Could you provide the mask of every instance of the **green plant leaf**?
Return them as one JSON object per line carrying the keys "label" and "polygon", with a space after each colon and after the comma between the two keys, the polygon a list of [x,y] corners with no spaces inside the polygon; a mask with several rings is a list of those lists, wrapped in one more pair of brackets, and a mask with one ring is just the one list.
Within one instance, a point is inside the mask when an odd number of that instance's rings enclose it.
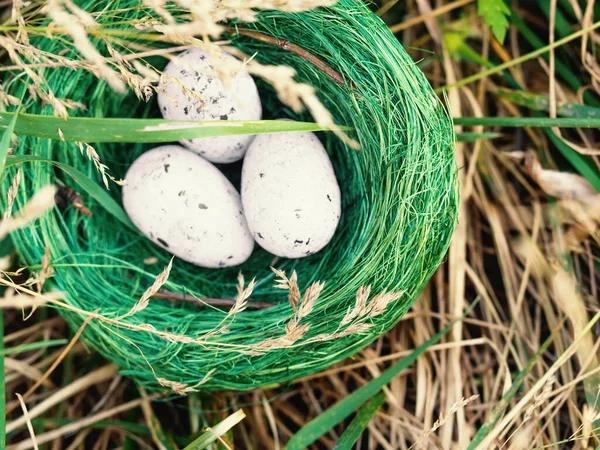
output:
{"label": "green plant leaf", "polygon": [[506,34],[509,25],[508,18],[511,12],[504,0],[478,0],[478,13],[485,18],[486,22],[499,42],[503,44]]}
{"label": "green plant leaf", "polygon": [[600,128],[600,117],[563,117],[556,118],[546,117],[458,117],[453,119],[455,125],[474,126],[488,126],[511,127],[535,127],[550,128],[554,127],[567,128]]}
{"label": "green plant leaf", "polygon": [[41,162],[51,164],[59,168],[72,178],[78,185],[101,205],[107,211],[124,224],[133,229],[137,230],[122,208],[104,189],[82,172],[69,165],[37,156],[33,155],[16,155],[7,157],[6,167],[22,163],[33,162]]}
{"label": "green plant leaf", "polygon": [[21,345],[5,349],[0,351],[0,356],[4,356],[12,354],[20,353],[32,350],[43,348],[47,348],[62,345],[68,343],[68,339],[54,339],[56,340],[51,340],[35,342]]}
{"label": "green plant leaf", "polygon": [[545,132],[555,146],[576,170],[593,185],[596,191],[600,192],[600,174],[598,170],[590,165],[586,161],[586,157],[573,149],[561,139],[550,129],[546,129]]}
{"label": "green plant leaf", "polygon": [[[501,88],[496,93],[497,97],[507,100],[516,105],[525,107],[531,110],[548,112],[550,108],[550,102],[548,97],[524,91],[520,91]],[[565,102],[557,105],[557,115],[564,117],[577,118],[600,118],[600,108],[582,105],[575,103]]]}
{"label": "green plant leaf", "polygon": [[[351,414],[365,402],[374,396],[396,376],[413,363],[422,354],[451,330],[455,323],[463,319],[461,318],[452,322],[426,342],[415,349],[412,353],[383,372],[379,377],[372,380],[312,420],[303,427],[291,438],[286,447],[287,450],[299,450],[307,448],[320,437]],[[466,311],[463,318],[471,312],[478,302],[477,299]]]}
{"label": "green plant leaf", "polygon": [[246,417],[244,412],[240,409],[204,433],[182,450],[201,450],[206,448],[224,434]]}
{"label": "green plant leaf", "polygon": [[339,441],[334,448],[334,450],[351,450],[373,417],[384,402],[385,400],[385,394],[381,392],[373,398],[363,406],[362,406],[353,420],[340,437]]}
{"label": "green plant leaf", "polygon": [[[276,120],[238,121],[231,120],[223,121],[181,121],[158,119],[91,118],[85,118],[77,117],[65,119],[53,116],[24,114],[18,114],[14,132],[18,134],[59,140],[94,143],[110,142],[123,143],[149,143],[170,142],[186,139],[215,136],[247,134],[258,134],[288,132],[324,131],[327,129],[315,123]],[[0,117],[0,130],[8,128],[16,113],[1,112]],[[349,127],[340,127],[348,132]]]}
{"label": "green plant leaf", "polygon": [[500,133],[492,132],[484,132],[480,133],[470,132],[462,132],[456,134],[456,140],[459,142],[472,142],[476,141],[480,139],[494,139],[500,137],[501,135]]}
{"label": "green plant leaf", "polygon": [[17,114],[15,114],[10,120],[3,132],[2,137],[0,141],[0,177],[2,177],[4,173],[5,162],[10,146],[10,142],[11,136],[14,131],[17,120]]}

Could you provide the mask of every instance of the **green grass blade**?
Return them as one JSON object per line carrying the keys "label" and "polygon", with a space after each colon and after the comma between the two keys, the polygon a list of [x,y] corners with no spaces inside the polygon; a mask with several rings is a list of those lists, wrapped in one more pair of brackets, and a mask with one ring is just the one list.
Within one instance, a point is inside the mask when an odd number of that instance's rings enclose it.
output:
{"label": "green grass blade", "polygon": [[182,450],[201,450],[206,448],[214,442],[220,437],[245,418],[245,414],[243,410],[239,410],[234,413],[204,433]]}
{"label": "green grass blade", "polygon": [[[507,100],[516,105],[528,108],[529,110],[548,112],[550,108],[549,98],[545,96],[534,94],[529,92],[506,89],[499,89],[496,94],[499,98]],[[557,116],[576,118],[596,118],[600,117],[600,108],[598,108],[568,102],[557,105]]]}
{"label": "green grass blade", "polygon": [[[4,357],[0,357],[0,448],[2,449],[6,448],[6,391],[5,374]],[[4,336],[4,319],[3,310],[0,309],[0,352],[4,353],[4,344],[3,340]]]}
{"label": "green grass blade", "polygon": [[[245,121],[179,121],[159,119],[90,118],[73,117],[66,120],[58,117],[42,115],[18,114],[14,131],[18,134],[60,140],[94,143],[108,142],[125,143],[149,143],[170,142],[186,139],[215,136],[288,132],[325,131],[326,129],[315,123],[275,120]],[[0,117],[0,130],[8,128],[16,113],[1,112]],[[348,132],[348,127],[341,127]]]}
{"label": "green grass blade", "polygon": [[551,130],[545,130],[547,135],[556,147],[569,162],[583,177],[587,179],[598,192],[600,192],[600,175],[597,170],[586,162],[586,157],[573,149],[561,139]]}
{"label": "green grass blade", "polygon": [[548,128],[552,127],[567,128],[600,128],[600,117],[574,118],[570,117],[562,118],[538,117],[459,117],[453,119],[455,125],[472,126],[490,126],[513,127],[537,127]]}
{"label": "green grass blade", "polygon": [[456,140],[459,142],[472,142],[476,141],[480,139],[494,139],[502,136],[501,133],[491,132],[483,132],[481,133],[469,132],[456,133]]}
{"label": "green grass blade", "polygon": [[[286,447],[287,450],[300,450],[306,448],[324,434],[351,414],[365,402],[374,396],[396,376],[413,363],[417,358],[449,332],[457,321],[463,318],[452,322],[422,345],[416,348],[412,353],[383,372],[379,377],[374,379],[318,416],[303,427],[291,438]],[[467,316],[479,301],[475,301],[462,317]]]}
{"label": "green grass blade", "polygon": [[351,450],[373,417],[384,402],[385,400],[385,394],[380,392],[360,409],[355,417],[340,437],[339,441],[334,448],[334,450]]}
{"label": "green grass blade", "polygon": [[10,166],[22,163],[33,162],[40,162],[52,164],[62,170],[74,180],[78,185],[101,205],[105,209],[124,224],[133,229],[136,229],[120,205],[98,184],[83,173],[73,167],[66,164],[33,155],[16,155],[7,157],[6,166]]}
{"label": "green grass blade", "polygon": [[16,113],[10,121],[5,128],[0,141],[0,177],[3,176],[4,172],[5,163],[10,146],[10,142],[11,136],[14,131],[17,120],[16,121],[17,115]]}
{"label": "green grass blade", "polygon": [[54,339],[56,340],[51,340],[35,342],[4,349],[0,351],[0,356],[4,356],[12,354],[20,353],[28,351],[57,346],[63,345],[69,342],[67,339]]}
{"label": "green grass blade", "polygon": [[[555,29],[559,37],[563,37],[568,35],[571,31],[571,26],[562,11],[560,7],[555,9]],[[542,1],[538,3],[540,7],[549,22],[550,18],[551,2]]]}

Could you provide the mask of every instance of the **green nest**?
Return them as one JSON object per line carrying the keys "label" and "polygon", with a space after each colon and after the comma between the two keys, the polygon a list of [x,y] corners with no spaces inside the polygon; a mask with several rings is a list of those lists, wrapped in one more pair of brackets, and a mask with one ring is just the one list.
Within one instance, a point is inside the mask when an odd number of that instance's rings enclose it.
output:
{"label": "green nest", "polygon": [[[246,310],[224,320],[228,309],[152,298],[146,309],[121,320],[122,324],[94,318],[84,330],[85,341],[121,368],[121,373],[152,389],[168,385],[183,393],[186,387],[206,390],[229,389],[241,390],[281,383],[313,373],[357,352],[392,327],[407,311],[445,256],[457,218],[458,198],[454,157],[454,137],[451,120],[420,70],[380,19],[358,0],[342,0],[334,6],[301,13],[263,12],[259,21],[245,26],[268,35],[295,43],[339,72],[347,82],[339,84],[307,59],[272,44],[232,33],[232,44],[264,63],[289,65],[296,69],[298,80],[312,85],[338,124],[350,127],[362,150],[351,149],[330,133],[319,133],[333,162],[342,193],[343,205],[341,223],[331,243],[324,250],[306,259],[276,261],[275,266],[290,275],[295,269],[302,292],[317,279],[326,283],[310,314],[301,320],[305,334],[295,342],[271,341],[286,335],[286,325],[295,315],[285,292],[274,288],[273,256],[258,247],[248,262],[239,267],[220,270],[203,269],[175,259],[166,290],[204,298],[235,298],[239,271],[248,279],[256,278],[256,286],[249,302],[270,302],[276,306],[260,310]],[[81,192],[85,204],[95,213],[89,218],[73,207],[56,209],[12,236],[23,264],[38,271],[47,245],[56,274],[46,286],[67,293],[67,304],[114,320],[128,312],[172,256],[120,222],[85,192]],[[90,117],[157,117],[156,99],[143,103],[132,93],[120,95],[85,70],[47,69],[45,75],[57,96],[83,102],[88,108],[71,114]],[[100,178],[92,163],[70,142],[22,136],[13,152],[17,155],[33,154],[75,167],[100,183]],[[129,23],[149,16],[136,0],[106,2],[88,0],[77,3],[88,11],[104,10],[98,21],[104,25],[136,31]],[[20,163],[24,176],[15,209],[23,205],[32,194],[48,183],[62,183],[78,188],[64,172],[45,162]],[[361,326],[341,325],[343,317],[355,307],[357,290],[370,284],[371,299],[382,292],[399,291],[403,294],[378,314],[362,318]],[[113,175],[122,178],[131,162],[151,146],[132,144],[92,144]],[[267,119],[286,115],[295,119],[311,119],[291,113],[279,102],[270,86],[258,83]],[[69,40],[32,37],[32,44],[50,53],[76,56]],[[13,73],[3,82],[15,95],[23,90],[23,74]],[[87,315],[59,308],[72,327],[79,327]],[[27,113],[52,114],[52,109],[32,100],[25,105]],[[11,167],[3,185],[3,198],[16,169]],[[120,205],[120,189],[114,184],[109,193]],[[148,61],[163,68],[166,60],[157,57]],[[158,264],[144,265],[148,257],[158,257]],[[266,339],[278,344],[260,349]],[[228,329],[207,335],[226,324]],[[118,8],[122,12],[112,15],[109,10]]]}

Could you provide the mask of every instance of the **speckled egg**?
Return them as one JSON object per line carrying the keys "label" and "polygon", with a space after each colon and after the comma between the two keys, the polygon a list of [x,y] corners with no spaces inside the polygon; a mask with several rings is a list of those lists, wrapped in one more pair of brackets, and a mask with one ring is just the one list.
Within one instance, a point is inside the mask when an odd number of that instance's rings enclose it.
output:
{"label": "speckled egg", "polygon": [[341,215],[341,194],[331,162],[323,146],[314,133],[281,133],[258,135],[250,146],[244,160],[242,172],[242,200],[248,225],[257,243],[272,254],[288,258],[301,258],[319,251],[329,243],[334,234]]}
{"label": "speckled egg", "polygon": [[126,184],[122,190],[123,207],[132,221],[146,237],[175,256],[196,265],[209,268],[219,268],[239,265],[248,259],[253,250],[254,242],[243,214],[240,195],[226,177],[213,165],[201,157],[177,145],[165,145],[143,153],[129,168],[125,177]]}
{"label": "speckled egg", "polygon": [[[223,51],[209,57],[205,51],[198,49],[190,49],[178,55],[179,62],[171,61],[163,71],[166,77],[162,77],[158,92],[158,104],[164,118],[174,120],[260,120],[262,116],[262,107],[256,86],[252,78],[247,72],[243,72],[230,79],[227,87],[216,75],[210,61],[221,58],[225,62],[236,59]],[[254,135],[233,135],[183,140],[181,144],[212,162],[219,163],[230,163],[242,159]]]}

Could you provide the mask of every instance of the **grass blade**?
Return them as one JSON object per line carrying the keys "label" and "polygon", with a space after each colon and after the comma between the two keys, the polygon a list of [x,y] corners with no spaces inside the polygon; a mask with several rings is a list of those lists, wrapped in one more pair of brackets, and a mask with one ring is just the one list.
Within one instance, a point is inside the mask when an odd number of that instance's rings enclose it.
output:
{"label": "grass blade", "polygon": [[[499,89],[496,94],[499,98],[507,100],[516,105],[528,108],[529,110],[548,112],[550,108],[549,105],[549,98],[545,96],[534,94],[530,92],[512,90],[508,89]],[[579,118],[589,118],[600,117],[600,108],[582,105],[575,103],[566,102],[557,104],[557,115],[564,117]]]}
{"label": "grass blade", "polygon": [[120,205],[98,184],[82,172],[69,165],[37,156],[33,155],[17,155],[7,157],[6,167],[22,163],[33,162],[40,162],[52,164],[62,170],[74,180],[78,185],[101,205],[105,209],[124,224],[133,229],[136,229]]}
{"label": "grass blade", "polygon": [[473,132],[464,132],[456,134],[456,138],[457,142],[472,142],[476,141],[480,139],[494,139],[500,137],[502,133],[490,132],[475,133]]}
{"label": "grass blade", "polygon": [[201,450],[206,448],[224,434],[246,417],[243,410],[239,410],[234,413],[204,433],[182,450]]}
{"label": "grass blade", "polygon": [[0,356],[5,356],[7,355],[45,348],[63,345],[69,341],[66,339],[56,339],[54,340],[50,340],[44,341],[34,342],[13,347],[0,350]]}
{"label": "grass blade", "polygon": [[585,157],[573,149],[561,139],[551,130],[545,130],[547,135],[556,147],[569,162],[583,177],[587,179],[598,192],[600,192],[600,175],[596,169],[588,164]]}
{"label": "grass blade", "polygon": [[385,394],[380,392],[360,409],[355,417],[343,433],[333,450],[351,450],[373,417],[384,402],[385,400]]}
{"label": "grass blade", "polygon": [[539,117],[458,117],[453,119],[455,125],[474,126],[490,126],[513,127],[539,127],[548,128],[552,127],[569,128],[600,128],[600,117],[595,117],[575,118],[571,117],[561,118]]}
{"label": "grass blade", "polygon": [[[287,450],[298,450],[306,448],[324,434],[351,414],[365,402],[374,396],[396,376],[409,366],[431,346],[441,339],[461,318],[452,322],[422,345],[418,347],[409,355],[386,370],[379,376],[360,388],[308,423],[291,438],[286,447]],[[463,317],[469,314],[479,301],[475,301],[465,313]]]}
{"label": "grass blade", "polygon": [[10,142],[11,136],[14,131],[17,120],[16,121],[17,115],[16,113],[7,125],[0,141],[0,176],[3,176],[5,163],[10,146]]}
{"label": "grass blade", "polygon": [[[18,114],[14,131],[18,134],[60,140],[94,143],[108,142],[125,143],[149,143],[168,142],[203,137],[246,134],[258,134],[288,132],[325,131],[326,129],[315,123],[274,120],[244,121],[181,121],[158,119],[91,118],[76,117],[65,120],[58,117],[42,115]],[[8,129],[16,114],[2,112],[0,116],[0,130]],[[348,127],[342,127],[343,131],[348,131]]]}

